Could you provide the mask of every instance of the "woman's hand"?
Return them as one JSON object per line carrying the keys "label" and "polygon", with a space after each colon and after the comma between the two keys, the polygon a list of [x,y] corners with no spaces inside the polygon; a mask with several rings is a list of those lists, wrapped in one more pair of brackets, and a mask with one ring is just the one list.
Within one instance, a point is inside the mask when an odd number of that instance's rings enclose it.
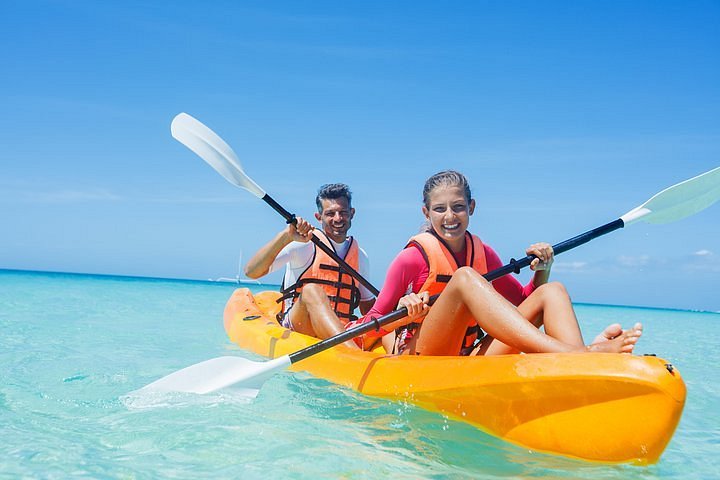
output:
{"label": "woman's hand", "polygon": [[534,255],[538,258],[533,259],[530,265],[531,270],[538,271],[549,270],[554,260],[554,254],[552,246],[549,243],[541,242],[532,245],[526,249],[526,255]]}
{"label": "woman's hand", "polygon": [[291,240],[305,243],[310,241],[314,227],[307,221],[300,217],[296,217],[296,224],[288,224],[288,234]]}
{"label": "woman's hand", "polygon": [[429,299],[429,295],[428,292],[423,292],[419,294],[412,293],[401,298],[398,303],[398,309],[405,307],[409,314],[401,322],[405,324],[418,321],[428,313],[429,309],[428,303]]}

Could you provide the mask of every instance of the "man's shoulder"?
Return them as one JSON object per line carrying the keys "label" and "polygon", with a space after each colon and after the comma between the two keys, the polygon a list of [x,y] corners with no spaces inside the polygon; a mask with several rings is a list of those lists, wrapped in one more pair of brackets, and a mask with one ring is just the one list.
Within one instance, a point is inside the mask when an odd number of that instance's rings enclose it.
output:
{"label": "man's shoulder", "polygon": [[361,247],[359,242],[356,237],[352,237],[352,238],[358,249],[358,252],[359,256],[363,257],[367,260],[369,258],[366,251]]}
{"label": "man's shoulder", "polygon": [[303,242],[293,241],[287,245],[283,248],[283,250],[288,251],[295,251],[305,249],[312,249],[313,245],[312,242]]}
{"label": "man's shoulder", "polygon": [[283,248],[281,252],[292,257],[303,257],[312,256],[314,249],[314,245],[310,242],[300,242],[294,241],[289,244]]}

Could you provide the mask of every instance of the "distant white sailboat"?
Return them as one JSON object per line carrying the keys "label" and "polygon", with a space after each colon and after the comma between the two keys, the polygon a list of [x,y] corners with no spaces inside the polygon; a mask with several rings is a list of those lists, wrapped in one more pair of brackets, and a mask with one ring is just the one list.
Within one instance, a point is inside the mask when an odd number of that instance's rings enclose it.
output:
{"label": "distant white sailboat", "polygon": [[262,283],[256,279],[250,279],[245,277],[241,277],[242,269],[242,250],[239,255],[238,264],[238,269],[235,278],[221,277],[214,279],[209,279],[210,281],[221,282],[227,282],[240,284],[245,283],[257,284],[259,285]]}

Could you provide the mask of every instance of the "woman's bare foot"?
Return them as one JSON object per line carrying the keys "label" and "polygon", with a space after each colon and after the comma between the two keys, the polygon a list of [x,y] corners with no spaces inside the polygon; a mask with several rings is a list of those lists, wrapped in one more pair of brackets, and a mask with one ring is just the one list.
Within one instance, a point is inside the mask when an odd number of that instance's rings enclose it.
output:
{"label": "woman's bare foot", "polygon": [[614,339],[623,333],[622,326],[618,323],[614,323],[609,325],[593,340],[592,344],[597,344],[605,341]]}
{"label": "woman's bare foot", "polygon": [[591,344],[587,347],[588,351],[595,352],[620,353],[624,353],[631,354],[642,333],[642,324],[636,323],[633,328],[622,331],[622,333],[613,339]]}

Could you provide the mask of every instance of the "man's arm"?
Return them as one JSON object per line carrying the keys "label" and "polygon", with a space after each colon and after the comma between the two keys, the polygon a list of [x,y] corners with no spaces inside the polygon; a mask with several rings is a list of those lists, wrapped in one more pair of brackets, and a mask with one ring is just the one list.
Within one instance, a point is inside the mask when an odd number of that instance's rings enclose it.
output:
{"label": "man's arm", "polygon": [[297,225],[290,224],[259,250],[255,254],[247,263],[244,269],[245,274],[248,278],[257,279],[267,274],[273,262],[284,247],[295,241],[304,243],[309,241],[313,227],[306,221],[299,217],[297,219]]}

